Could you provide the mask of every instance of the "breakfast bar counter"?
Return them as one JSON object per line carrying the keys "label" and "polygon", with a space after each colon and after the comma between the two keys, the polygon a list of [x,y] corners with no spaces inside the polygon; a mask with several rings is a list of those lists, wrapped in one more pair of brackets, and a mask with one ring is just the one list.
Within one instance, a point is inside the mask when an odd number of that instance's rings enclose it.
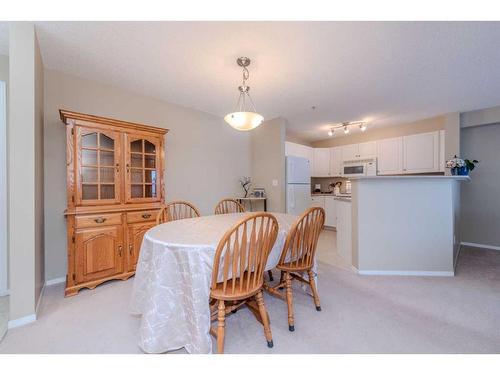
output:
{"label": "breakfast bar counter", "polygon": [[471,179],[467,176],[376,176],[352,178],[352,265],[357,268],[360,274],[383,275],[406,275],[453,276],[460,242],[459,224],[460,212],[460,184]]}

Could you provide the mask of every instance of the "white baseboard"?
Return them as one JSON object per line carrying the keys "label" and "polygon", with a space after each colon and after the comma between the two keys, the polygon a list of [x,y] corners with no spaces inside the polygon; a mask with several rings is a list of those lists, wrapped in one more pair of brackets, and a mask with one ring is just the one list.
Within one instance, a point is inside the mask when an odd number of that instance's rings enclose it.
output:
{"label": "white baseboard", "polygon": [[446,276],[444,277],[454,276],[454,271],[389,271],[367,270],[358,270],[358,274],[363,275],[389,276],[437,276],[441,277]]}
{"label": "white baseboard", "polygon": [[56,279],[47,280],[45,283],[46,286],[49,286],[59,284],[66,282],[66,277],[64,276],[65,277],[54,278]]}
{"label": "white baseboard", "polygon": [[10,329],[22,326],[33,322],[36,321],[36,314],[32,314],[17,319],[11,320],[9,320],[8,325],[8,329]]}
{"label": "white baseboard", "polygon": [[48,286],[62,283],[66,281],[66,277],[61,277],[63,278],[58,278],[46,281],[43,286],[35,309],[35,314],[28,315],[17,319],[11,320],[8,323],[8,329],[19,327],[33,322],[37,320],[37,316],[40,305],[42,300],[44,296],[46,286]]}
{"label": "white baseboard", "polygon": [[461,242],[461,246],[468,246],[472,247],[481,248],[487,249],[500,251],[500,246],[496,246],[490,245],[482,244],[467,242]]}

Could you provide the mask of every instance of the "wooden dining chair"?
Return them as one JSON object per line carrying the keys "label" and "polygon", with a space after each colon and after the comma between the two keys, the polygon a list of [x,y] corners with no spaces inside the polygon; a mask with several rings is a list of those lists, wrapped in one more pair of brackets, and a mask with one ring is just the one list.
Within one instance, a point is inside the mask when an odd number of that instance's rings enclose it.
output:
{"label": "wooden dining chair", "polygon": [[[320,301],[315,282],[313,269],[316,250],[319,235],[323,227],[325,219],[325,212],[323,208],[319,207],[313,207],[306,210],[297,220],[291,228],[287,236],[277,267],[281,272],[280,282],[274,287],[265,284],[264,288],[271,294],[286,300],[288,308],[288,323],[290,331],[294,331],[293,296],[292,285],[292,279],[295,279],[310,286],[317,312],[321,310]],[[307,272],[308,280],[305,279],[300,275]],[[285,296],[279,291],[286,287]]]}
{"label": "wooden dining chair", "polygon": [[196,207],[192,203],[185,201],[173,201],[168,203],[160,209],[157,215],[156,220],[156,225],[169,221],[179,220],[182,219],[200,217],[200,213]]}
{"label": "wooden dining chair", "polygon": [[224,199],[219,202],[218,203],[215,208],[215,213],[216,215],[221,214],[236,213],[240,213],[245,212],[245,210],[244,206],[237,201],[233,199]]}
{"label": "wooden dining chair", "polygon": [[262,290],[264,272],[268,256],[275,242],[278,231],[278,224],[276,219],[273,215],[266,213],[255,213],[245,217],[226,232],[220,241],[215,253],[210,292],[212,321],[217,320],[217,328],[211,328],[210,332],[217,340],[217,347],[218,353],[224,353],[225,319],[227,313],[234,312],[242,305],[246,305],[264,327],[264,333],[269,347],[273,347],[273,342],[269,318],[264,303]]}

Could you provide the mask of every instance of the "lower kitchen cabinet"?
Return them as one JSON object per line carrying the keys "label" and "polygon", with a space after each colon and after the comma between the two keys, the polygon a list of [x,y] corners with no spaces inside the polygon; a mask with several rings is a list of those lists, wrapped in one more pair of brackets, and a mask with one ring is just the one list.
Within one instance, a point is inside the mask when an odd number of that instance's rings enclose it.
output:
{"label": "lower kitchen cabinet", "polygon": [[325,203],[324,207],[325,211],[325,226],[332,227],[336,227],[337,225],[337,214],[336,205],[337,201],[335,200],[333,196],[325,196],[324,199],[325,199]]}
{"label": "lower kitchen cabinet", "polygon": [[128,236],[127,240],[128,244],[127,263],[127,271],[135,271],[136,266],[138,261],[142,242],[144,235],[149,229],[157,224],[154,222],[150,222],[146,223],[140,223],[130,224],[128,227]]}
{"label": "lower kitchen cabinet", "polygon": [[114,226],[109,226],[77,229],[75,233],[75,269],[74,278],[76,283],[84,283],[102,279],[122,273],[124,268],[123,253],[123,232],[121,224]]}
{"label": "lower kitchen cabinet", "polygon": [[337,202],[335,201],[334,196],[321,195],[311,196],[311,207],[322,207],[325,211],[325,226],[332,227],[336,227],[337,217],[336,206]]}
{"label": "lower kitchen cabinet", "polygon": [[325,207],[325,197],[320,195],[316,195],[318,196],[312,196],[311,199],[311,207],[320,207],[324,209]]}

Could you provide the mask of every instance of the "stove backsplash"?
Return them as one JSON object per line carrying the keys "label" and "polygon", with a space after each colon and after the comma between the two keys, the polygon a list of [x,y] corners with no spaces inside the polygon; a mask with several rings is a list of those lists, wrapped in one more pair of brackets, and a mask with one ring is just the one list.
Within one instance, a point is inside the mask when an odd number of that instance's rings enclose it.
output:
{"label": "stove backsplash", "polygon": [[333,188],[329,188],[329,185],[338,182],[342,182],[342,184],[340,188],[341,193],[345,193],[346,184],[347,178],[339,177],[312,177],[311,180],[311,188],[313,193],[314,191],[316,183],[317,184],[321,184],[321,191],[324,192],[333,191]]}

